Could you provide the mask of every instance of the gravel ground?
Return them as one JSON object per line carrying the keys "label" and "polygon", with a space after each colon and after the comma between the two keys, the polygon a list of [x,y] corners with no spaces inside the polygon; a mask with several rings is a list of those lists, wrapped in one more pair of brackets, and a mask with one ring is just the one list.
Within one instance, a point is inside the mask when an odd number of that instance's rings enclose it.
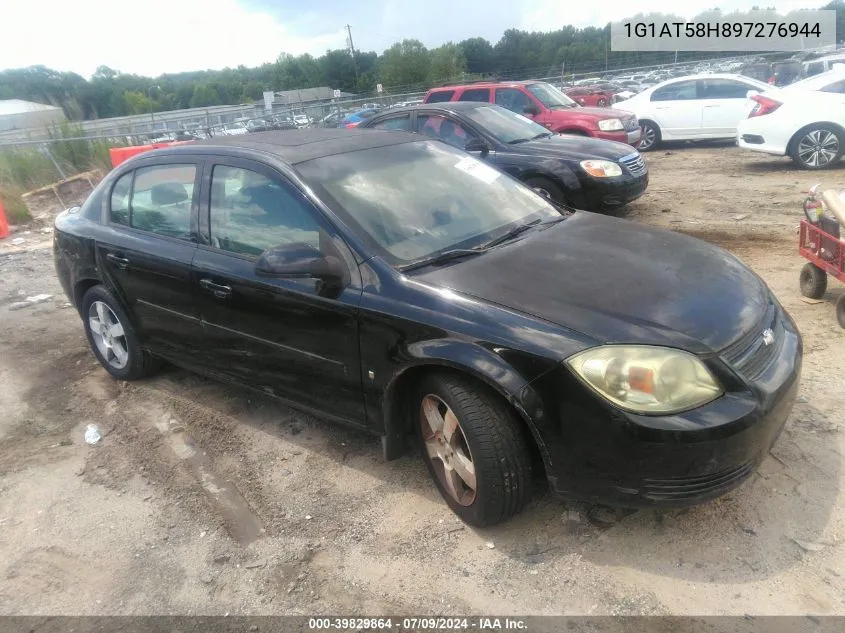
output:
{"label": "gravel ground", "polygon": [[[796,172],[788,161],[749,154],[730,146],[675,146],[646,155],[652,171],[649,192],[623,213],[632,219],[689,233],[730,248],[765,279],[797,322],[805,338],[806,358],[799,402],[771,456],[745,485],[719,500],[683,512],[630,514],[609,529],[592,525],[581,506],[554,499],[540,489],[525,513],[503,526],[479,531],[460,524],[438,497],[417,457],[383,463],[377,440],[315,419],[258,396],[172,368],[139,384],[114,382],[97,364],[87,346],[78,316],[67,304],[53,272],[49,235],[34,225],[19,246],[0,241],[0,412],[0,613],[7,614],[433,614],[845,614],[845,515],[841,399],[845,385],[845,332],[836,325],[832,303],[844,289],[833,282],[823,303],[805,304],[796,289],[801,260],[795,251],[802,190],[817,180],[841,186],[843,167],[823,174]],[[84,430],[89,423],[100,425],[105,438],[93,447],[83,443]],[[26,296],[53,295],[42,302],[13,310]]]}

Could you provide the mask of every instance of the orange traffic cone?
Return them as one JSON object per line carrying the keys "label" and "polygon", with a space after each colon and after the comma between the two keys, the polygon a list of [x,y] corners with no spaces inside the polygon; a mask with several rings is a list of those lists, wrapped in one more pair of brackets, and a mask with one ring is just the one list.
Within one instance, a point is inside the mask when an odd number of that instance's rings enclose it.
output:
{"label": "orange traffic cone", "polygon": [[10,234],[9,226],[7,220],[3,203],[2,198],[0,198],[0,239],[7,238]]}

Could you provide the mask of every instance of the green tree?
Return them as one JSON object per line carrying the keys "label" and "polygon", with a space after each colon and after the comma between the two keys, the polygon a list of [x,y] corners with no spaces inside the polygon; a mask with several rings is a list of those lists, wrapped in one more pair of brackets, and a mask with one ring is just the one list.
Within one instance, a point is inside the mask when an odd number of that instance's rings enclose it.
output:
{"label": "green tree", "polygon": [[395,44],[385,51],[381,58],[379,68],[379,76],[381,83],[388,87],[402,87],[425,84],[428,80],[430,58],[426,47],[418,40],[407,39]]}
{"label": "green tree", "polygon": [[495,53],[492,45],[486,39],[479,37],[463,40],[458,44],[466,60],[467,72],[475,74],[485,74],[493,72],[495,67]]}
{"label": "green tree", "polygon": [[431,51],[431,58],[429,70],[429,81],[433,82],[449,80],[461,77],[467,71],[467,61],[461,48],[455,44],[450,42]]}

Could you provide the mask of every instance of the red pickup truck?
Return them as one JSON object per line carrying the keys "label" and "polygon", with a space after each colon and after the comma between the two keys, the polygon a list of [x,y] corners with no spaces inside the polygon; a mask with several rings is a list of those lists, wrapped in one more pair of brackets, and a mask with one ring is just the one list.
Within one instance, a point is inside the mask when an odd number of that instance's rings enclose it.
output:
{"label": "red pickup truck", "polygon": [[516,81],[512,82],[480,82],[461,85],[452,85],[429,89],[424,98],[424,103],[431,103],[455,101],[469,101],[494,103],[531,119],[554,132],[588,136],[625,143],[636,147],[641,139],[641,131],[636,117],[630,113],[610,108],[583,107],[550,84],[537,81]]}

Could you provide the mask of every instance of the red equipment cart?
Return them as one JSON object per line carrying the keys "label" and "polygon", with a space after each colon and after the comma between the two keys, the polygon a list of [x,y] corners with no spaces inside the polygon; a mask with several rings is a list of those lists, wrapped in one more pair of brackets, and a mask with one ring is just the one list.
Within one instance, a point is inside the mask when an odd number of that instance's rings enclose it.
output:
{"label": "red equipment cart", "polygon": [[[799,236],[799,254],[809,262],[801,269],[800,284],[801,293],[806,297],[819,300],[826,292],[828,274],[845,285],[845,241],[840,236],[840,227],[845,225],[845,203],[833,189],[818,194],[818,185],[811,189],[804,205],[805,218],[801,220]],[[836,304],[836,317],[841,327],[845,328],[845,294],[841,294]],[[835,218],[825,214],[825,210],[829,211]]]}

